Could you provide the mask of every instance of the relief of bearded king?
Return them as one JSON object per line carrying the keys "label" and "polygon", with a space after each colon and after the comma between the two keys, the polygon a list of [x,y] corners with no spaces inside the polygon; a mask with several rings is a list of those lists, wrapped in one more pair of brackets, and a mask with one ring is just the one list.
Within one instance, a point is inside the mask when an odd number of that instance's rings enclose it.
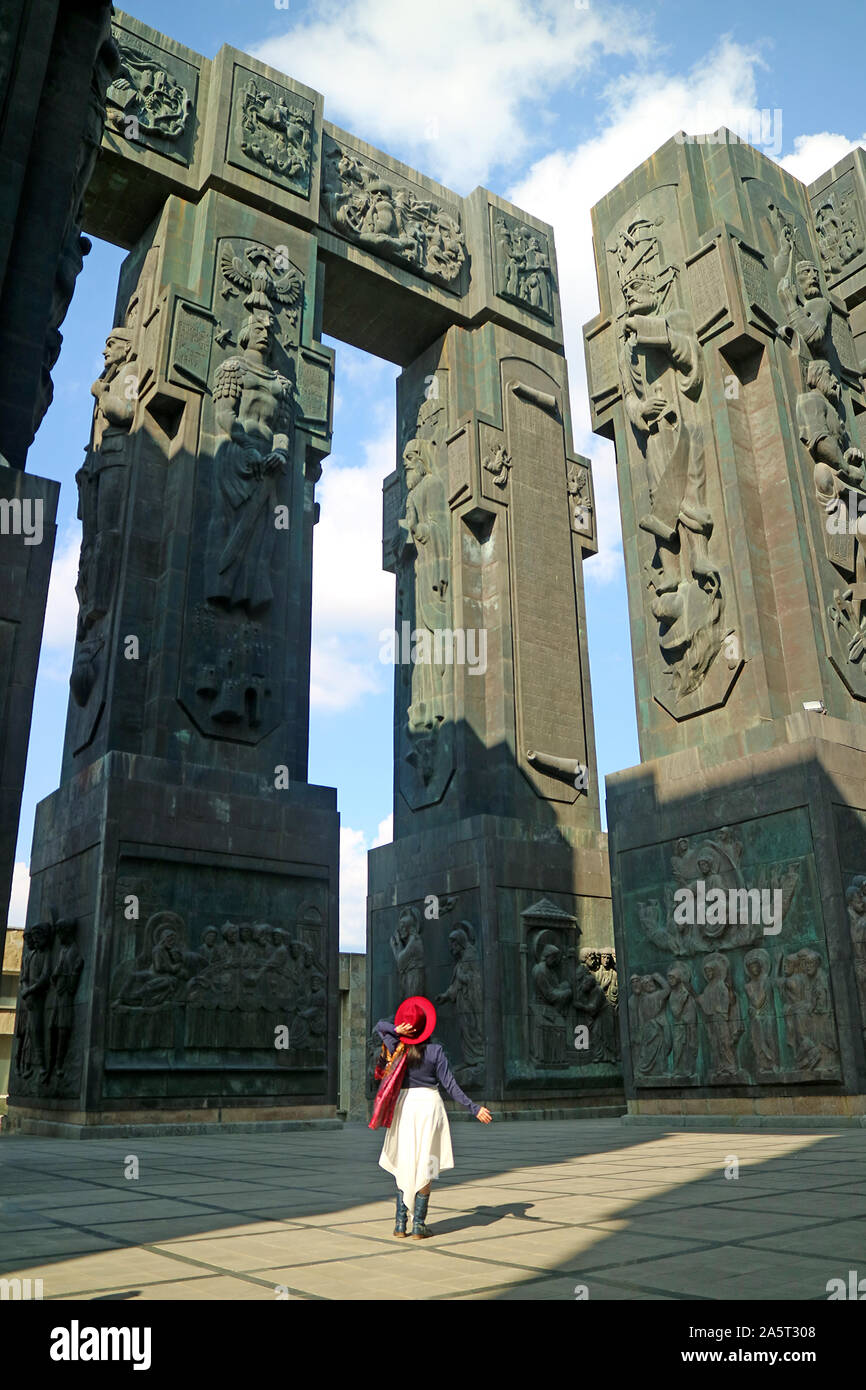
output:
{"label": "relief of bearded king", "polygon": [[714,526],[705,501],[706,475],[703,436],[694,406],[704,385],[701,352],[688,315],[669,302],[677,272],[675,266],[661,268],[655,224],[641,218],[628,226],[609,250],[618,260],[617,275],[626,308],[619,325],[619,360],[625,407],[646,466],[650,511],[639,519],[640,528],[655,537],[656,550],[647,568],[653,597],[650,608],[659,625],[659,645],[672,675],[678,700],[698,689],[720,647],[722,602],[719,572],[709,556],[707,545]]}

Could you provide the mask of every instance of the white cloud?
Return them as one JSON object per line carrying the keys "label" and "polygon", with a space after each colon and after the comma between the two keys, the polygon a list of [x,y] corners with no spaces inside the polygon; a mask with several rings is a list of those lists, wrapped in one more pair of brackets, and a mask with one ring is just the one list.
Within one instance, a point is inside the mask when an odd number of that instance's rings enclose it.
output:
{"label": "white cloud", "polygon": [[391,687],[390,667],[382,666],[378,672],[366,651],[359,656],[352,653],[361,645],[348,634],[344,636],[319,637],[313,644],[311,652],[311,676],[310,693],[311,707],[317,711],[337,713],[351,709],[363,695],[370,693],[383,693]]}
{"label": "white cloud", "polygon": [[554,225],[576,449],[592,458],[600,552],[586,567],[587,583],[604,584],[622,570],[622,543],[613,446],[591,433],[582,336],[583,325],[599,311],[592,237],[591,210],[594,204],[681,129],[695,135],[726,125],[737,132],[755,128],[759,55],[726,38],[686,75],[666,73],[631,73],[620,78],[608,88],[605,116],[597,133],[569,150],[558,150],[538,161],[508,193],[509,200]]}
{"label": "white cloud", "polygon": [[393,813],[389,813],[379,824],[376,837],[373,842],[373,848],[374,848],[393,842]]}
{"label": "white cloud", "polygon": [[[340,949],[344,951],[366,951],[366,939],[367,854],[369,849],[364,831],[342,827],[340,845]],[[390,814],[380,822],[372,847],[388,843],[393,839],[393,820]]]}
{"label": "white cloud", "polygon": [[7,926],[21,928],[25,926],[29,895],[30,883],[29,864],[19,861],[14,864],[12,887]]}
{"label": "white cloud", "polygon": [[394,0],[333,0],[317,6],[313,17],[295,22],[284,37],[267,40],[253,50],[256,56],[325,94],[325,118],[344,125],[370,142],[407,150],[421,167],[463,192],[486,180],[494,166],[516,164],[547,138],[552,118],[546,103],[559,87],[572,86],[606,53],[642,53],[648,47],[640,13],[609,4],[580,7],[571,0],[439,0],[435,8]]}
{"label": "white cloud", "polygon": [[316,710],[340,712],[352,707],[363,694],[390,690],[393,672],[379,661],[379,632],[394,625],[394,576],[382,571],[382,480],[394,469],[395,451],[394,418],[380,434],[362,445],[362,463],[341,466],[335,460],[326,461],[318,493],[322,513],[314,534],[313,631],[311,667],[311,705]]}
{"label": "white cloud", "polygon": [[73,523],[57,538],[48,592],[41,655],[41,673],[60,683],[68,681],[71,668],[78,612],[78,603],[75,588],[77,577],[81,536],[80,525]]}
{"label": "white cloud", "polygon": [[866,143],[866,133],[853,141],[842,135],[823,132],[812,134],[800,135],[794,139],[794,152],[779,161],[786,170],[805,183],[811,183],[838,162],[851,150]]}

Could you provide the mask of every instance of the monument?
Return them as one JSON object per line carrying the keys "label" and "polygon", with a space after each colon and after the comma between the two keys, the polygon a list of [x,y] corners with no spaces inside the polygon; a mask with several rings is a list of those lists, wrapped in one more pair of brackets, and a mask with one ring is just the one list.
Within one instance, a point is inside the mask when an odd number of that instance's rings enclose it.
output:
{"label": "monument", "polygon": [[594,428],[616,444],[642,764],[606,779],[617,959],[627,986],[627,1006],[620,1011],[625,1082],[631,1115],[861,1115],[866,1112],[864,905],[866,838],[866,593],[863,548],[866,487],[862,334],[865,210],[862,150],[808,189],[770,160],[723,129],[708,137],[675,136],[595,207],[593,224],[601,313],[584,329]]}
{"label": "monument", "polygon": [[35,683],[54,544],[58,483],[25,471],[28,449],[52,398],[51,372],[62,345],[61,326],[90,243],[82,231],[84,193],[96,159],[104,122],[104,96],[119,57],[110,35],[109,0],[47,0],[41,4],[19,2],[0,5],[0,77],[4,98],[0,121],[0,159],[3,171],[2,222],[0,226],[0,661],[0,960],[3,953]]}
{"label": "monument", "polygon": [[92,1136],[156,1127],[337,1122],[338,848],[336,792],[307,782],[311,577],[316,483],[330,446],[334,362],[323,333],[399,362],[397,470],[385,483],[384,564],[396,572],[395,843],[374,853],[370,873],[370,1006],[383,1014],[416,987],[438,995],[443,1032],[467,1084],[516,1109],[619,1101],[616,981],[605,838],[601,833],[586,652],[581,561],[596,548],[590,463],[573,453],[552,229],[481,188],[465,199],[325,121],[322,95],[228,46],[210,61],[117,11],[111,27],[117,59],[105,91],[105,129],[83,210],[83,230],[127,248],[78,488],[83,537],[77,587],[79,607],[60,788],[38,807],[8,1125],[12,1131]]}

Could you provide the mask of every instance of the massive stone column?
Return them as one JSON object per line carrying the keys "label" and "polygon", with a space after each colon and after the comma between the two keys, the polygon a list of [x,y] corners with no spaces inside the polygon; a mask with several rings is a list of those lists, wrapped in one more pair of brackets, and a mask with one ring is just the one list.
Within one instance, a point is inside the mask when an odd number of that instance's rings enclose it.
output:
{"label": "massive stone column", "polygon": [[[616,975],[610,931],[605,837],[600,832],[582,577],[583,555],[595,552],[595,525],[589,462],[572,452],[565,362],[561,353],[492,323],[472,329],[453,328],[401,374],[398,390],[398,469],[385,483],[384,565],[398,576],[392,657],[396,661],[394,843],[370,852],[369,953],[371,960],[371,1022],[390,1014],[405,995],[425,993],[438,1003],[439,1029],[463,1088],[504,1108],[535,1109],[614,1104],[619,1094]],[[518,268],[502,249],[502,286],[553,317],[555,298],[550,270]],[[533,229],[516,230],[500,217],[503,239],[530,241]]]}
{"label": "massive stone column", "polygon": [[642,764],[607,779],[615,933],[628,1004],[621,1013],[627,1093],[632,1113],[862,1114],[866,1105],[863,868],[866,857],[866,572],[863,561],[864,439],[858,422],[866,403],[848,312],[831,287],[854,258],[847,237],[863,235],[862,206],[853,195],[812,215],[807,189],[764,156],[722,131],[711,137],[673,139],[599,203],[592,213],[601,313],[585,330],[594,427],[616,444]]}
{"label": "massive stone column", "polygon": [[81,228],[84,196],[102,135],[104,94],[118,58],[109,34],[110,4],[105,0],[38,0],[3,5],[0,27],[0,82],[4,95],[0,119],[0,167],[2,174],[2,217],[0,221],[0,955],[2,959],[37,667],[54,545],[58,483],[23,472],[30,444],[52,398],[51,372],[62,343],[61,326],[89,243]]}
{"label": "massive stone column", "polygon": [[318,344],[316,237],[211,191],[194,206],[175,196],[125,263],[103,372],[94,385],[94,428],[78,481],[83,537],[78,583],[79,613],[61,786],[37,811],[23,979],[39,985],[22,999],[10,1090],[10,1123],[31,1132],[105,1132],[121,1124],[333,1118],[336,1106],[338,816],[334,791],[306,784],[314,486],[329,447],[332,353]]}

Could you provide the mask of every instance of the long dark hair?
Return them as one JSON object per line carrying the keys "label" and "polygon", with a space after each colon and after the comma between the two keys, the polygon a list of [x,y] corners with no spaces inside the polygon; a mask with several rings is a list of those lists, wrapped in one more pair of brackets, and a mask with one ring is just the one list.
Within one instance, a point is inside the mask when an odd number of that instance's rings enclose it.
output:
{"label": "long dark hair", "polygon": [[417,1044],[411,1043],[406,1047],[407,1063],[408,1066],[413,1066],[424,1060],[426,1044]]}

